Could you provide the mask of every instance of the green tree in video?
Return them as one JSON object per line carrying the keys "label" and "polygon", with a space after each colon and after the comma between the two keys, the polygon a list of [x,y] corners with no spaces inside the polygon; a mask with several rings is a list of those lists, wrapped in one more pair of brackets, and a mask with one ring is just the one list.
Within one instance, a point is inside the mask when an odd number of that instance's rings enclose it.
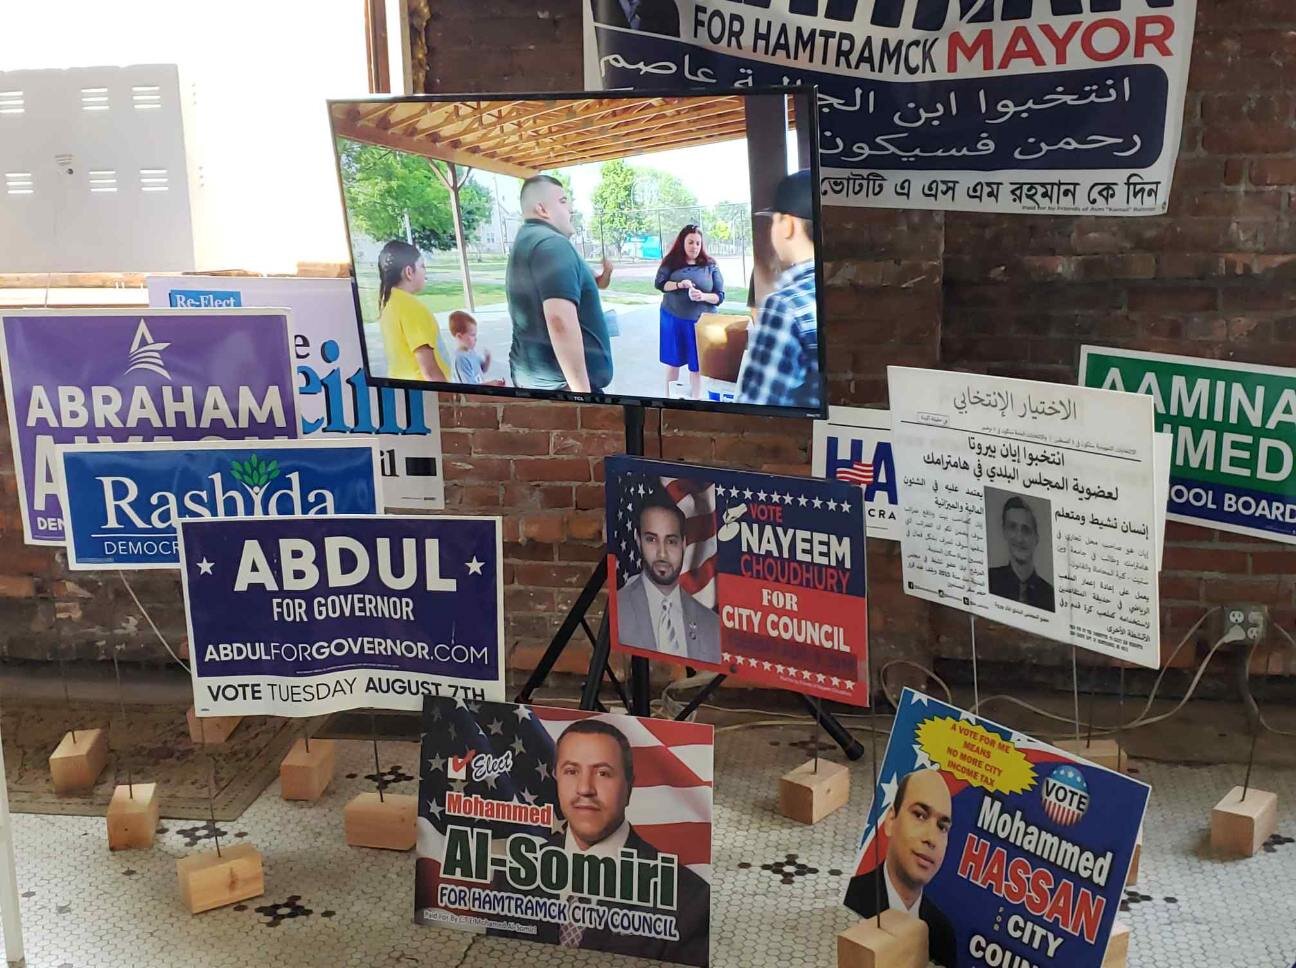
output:
{"label": "green tree in video", "polygon": [[[406,238],[406,215],[414,244],[425,250],[447,250],[455,247],[454,225],[449,190],[434,167],[445,173],[447,164],[416,155],[339,138],[339,149],[345,197],[353,229],[379,242]],[[471,239],[477,227],[491,216],[491,197],[489,191],[475,182],[470,174],[460,189],[459,196],[465,238]]]}
{"label": "green tree in video", "polygon": [[636,203],[635,189],[637,172],[623,160],[619,159],[601,164],[599,181],[593,193],[594,220],[592,229],[605,245],[614,250],[619,249],[629,236],[647,231],[647,223]]}

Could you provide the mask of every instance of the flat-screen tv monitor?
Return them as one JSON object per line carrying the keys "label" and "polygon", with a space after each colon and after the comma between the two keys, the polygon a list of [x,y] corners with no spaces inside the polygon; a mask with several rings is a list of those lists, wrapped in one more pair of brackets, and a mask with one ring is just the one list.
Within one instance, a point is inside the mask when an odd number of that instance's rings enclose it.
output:
{"label": "flat-screen tv monitor", "polygon": [[815,96],[812,86],[659,94],[642,92],[402,97],[328,102],[352,260],[353,288],[368,374],[378,384],[516,397],[794,416],[825,415],[821,237]]}

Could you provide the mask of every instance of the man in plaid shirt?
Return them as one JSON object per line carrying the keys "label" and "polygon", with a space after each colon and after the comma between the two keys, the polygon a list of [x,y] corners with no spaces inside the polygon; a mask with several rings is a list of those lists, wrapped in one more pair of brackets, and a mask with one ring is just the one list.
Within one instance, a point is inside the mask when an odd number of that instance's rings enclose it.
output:
{"label": "man in plaid shirt", "polygon": [[784,177],[776,188],[774,205],[763,213],[771,216],[771,241],[780,263],[788,267],[777,280],[774,289],[758,309],[738,382],[738,399],[740,403],[816,408],[820,403],[821,386],[819,364],[816,288],[814,261],[812,192],[809,171],[803,170]]}

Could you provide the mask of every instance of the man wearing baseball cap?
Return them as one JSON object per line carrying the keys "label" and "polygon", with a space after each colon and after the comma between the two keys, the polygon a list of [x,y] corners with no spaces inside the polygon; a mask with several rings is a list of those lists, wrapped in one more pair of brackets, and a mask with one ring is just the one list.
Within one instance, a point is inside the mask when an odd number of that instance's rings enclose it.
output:
{"label": "man wearing baseball cap", "polygon": [[738,400],[742,403],[781,406],[817,407],[821,403],[813,226],[812,189],[809,170],[802,170],[785,176],[777,185],[773,206],[759,214],[769,216],[772,247],[784,270],[757,311],[738,381]]}

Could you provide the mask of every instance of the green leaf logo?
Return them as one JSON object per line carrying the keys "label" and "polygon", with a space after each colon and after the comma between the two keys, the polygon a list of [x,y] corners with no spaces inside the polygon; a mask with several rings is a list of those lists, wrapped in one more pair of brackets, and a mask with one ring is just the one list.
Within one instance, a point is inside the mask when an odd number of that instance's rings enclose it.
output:
{"label": "green leaf logo", "polygon": [[266,461],[254,454],[241,463],[237,461],[231,461],[230,466],[231,475],[239,482],[252,489],[262,489],[279,475],[279,466],[277,460]]}

